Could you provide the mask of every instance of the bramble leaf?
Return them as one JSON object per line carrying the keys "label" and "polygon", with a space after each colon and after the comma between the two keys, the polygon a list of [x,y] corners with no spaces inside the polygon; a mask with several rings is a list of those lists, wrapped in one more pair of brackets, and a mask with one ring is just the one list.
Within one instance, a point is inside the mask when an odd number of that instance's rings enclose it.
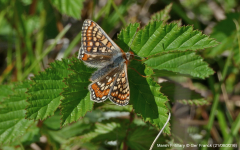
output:
{"label": "bramble leaf", "polygon": [[163,23],[163,21],[152,21],[138,32],[135,39],[134,38],[132,49],[137,55],[143,57],[147,57],[152,55],[162,53],[160,52],[172,51],[179,50],[177,51],[191,50],[204,49],[204,48],[216,46],[219,43],[215,41],[216,40],[210,38],[206,35],[202,34],[201,32],[197,30],[193,30],[193,26],[185,26],[179,27],[177,23],[173,23],[167,24]]}
{"label": "bramble leaf", "polygon": [[[0,85],[0,92],[1,90],[0,95],[0,103],[4,102],[6,98],[10,95],[14,93],[12,89],[13,88],[13,84],[8,84],[6,85]],[[1,108],[1,104],[0,106]]]}
{"label": "bramble leaf", "polygon": [[8,99],[7,97],[6,104],[6,108],[3,108],[0,113],[0,143],[2,143],[11,142],[15,140],[25,133],[30,126],[34,124],[33,120],[28,121],[30,120],[25,119],[25,114],[26,110],[25,109],[27,105],[27,104],[26,100],[28,95],[25,93],[30,86],[31,81],[24,81],[26,82],[16,84],[14,90],[13,89],[14,94],[10,95]]}
{"label": "bramble leaf", "polygon": [[119,143],[123,141],[126,135],[128,124],[129,126],[129,122],[126,120],[114,120],[110,119],[112,120],[107,120],[100,123],[96,123],[94,129],[94,131],[84,134],[81,138],[83,140],[81,141],[88,142],[90,141],[95,143],[98,142],[102,143],[106,141],[110,141],[117,140]]}
{"label": "bramble leaf", "polygon": [[161,70],[165,70],[183,74],[187,74],[192,76],[195,77],[201,78],[203,79],[214,73],[212,69],[210,68],[209,67],[207,63],[203,61],[203,59],[199,56],[194,53],[196,52],[188,51],[184,52],[178,51],[174,51],[176,52],[163,53],[147,60],[146,59],[145,64],[153,69]]}
{"label": "bramble leaf", "polygon": [[[165,104],[168,100],[161,92],[160,94],[160,86],[149,77],[145,78],[136,73],[134,70],[129,69],[128,72],[129,80],[131,95],[130,100],[130,104],[132,104],[135,111],[137,113],[141,114],[143,120],[147,122],[148,121],[152,124],[156,126],[158,128],[162,128],[165,123],[167,120],[168,116],[167,114],[168,110]],[[137,70],[140,74],[144,75],[144,65],[136,61],[132,61],[129,66]],[[170,132],[169,123],[166,128],[165,127],[164,132],[170,134]]]}
{"label": "bramble leaf", "polygon": [[62,79],[66,78],[70,73],[71,75],[72,71],[68,70],[68,66],[71,62],[71,59],[64,59],[61,61],[56,61],[50,64],[51,67],[46,69],[44,72],[41,72],[32,79],[34,82],[28,91],[29,96],[27,102],[28,100],[29,104],[26,109],[27,110],[26,117],[26,118],[33,119],[40,119],[42,120],[48,117],[48,116],[52,116],[60,104],[60,100],[62,97],[60,94],[66,86]]}
{"label": "bramble leaf", "polygon": [[[142,77],[134,71],[130,69],[128,69],[128,75],[130,87],[131,94],[130,99],[130,104],[132,104],[134,109],[136,113],[138,113],[142,115],[144,121],[148,121],[152,124],[157,126],[159,128],[163,127],[163,126],[167,119],[167,113],[168,109],[166,108],[165,104],[168,100],[167,98],[160,93],[160,86],[156,84],[155,84],[153,80],[149,78],[146,79]],[[131,40],[134,36],[134,31],[137,29],[138,25],[134,24],[136,25],[129,25],[132,27],[129,27],[121,31],[117,42],[121,48],[122,47],[123,47],[131,44]],[[136,69],[140,74],[144,75],[144,69],[145,69],[144,65],[136,61],[131,61],[129,67]],[[170,129],[168,125],[164,130],[164,132],[169,133],[170,133]],[[133,30],[132,32],[128,30]]]}
{"label": "bramble leaf", "polygon": [[94,70],[95,69],[87,67],[83,62],[76,58],[72,58],[72,65],[68,66],[75,72],[63,81],[66,83],[67,87],[65,87],[63,92],[62,95],[64,97],[62,101],[61,107],[62,121],[61,125],[65,125],[74,121],[77,121],[79,118],[84,116],[87,112],[92,110],[94,102],[90,100],[90,94],[88,90],[88,86],[91,82],[90,83],[89,79]]}
{"label": "bramble leaf", "polygon": [[55,6],[57,10],[61,12],[63,14],[69,15],[70,16],[76,19],[80,19],[81,13],[81,11],[83,7],[83,0],[69,0],[71,1],[67,0],[51,0],[51,1],[53,5],[54,6]]}
{"label": "bramble leaf", "polygon": [[[131,127],[131,129],[127,137],[127,144],[131,149],[138,150],[144,150],[149,149],[152,143],[157,135],[156,132],[157,134],[156,130],[150,129],[148,127],[144,126],[137,126],[134,124],[132,124]],[[156,143],[159,144],[166,144],[166,142],[168,137],[161,135],[157,141]],[[155,145],[153,149],[157,148],[159,149],[155,143]],[[161,148],[161,150],[164,150],[164,148]]]}
{"label": "bramble leaf", "polygon": [[124,29],[122,29],[118,35],[118,40],[116,42],[121,48],[123,50],[126,52],[129,50],[129,46],[132,46],[131,43],[135,34],[137,33],[137,29],[141,26],[140,25],[139,23],[133,23],[135,24],[130,24]]}

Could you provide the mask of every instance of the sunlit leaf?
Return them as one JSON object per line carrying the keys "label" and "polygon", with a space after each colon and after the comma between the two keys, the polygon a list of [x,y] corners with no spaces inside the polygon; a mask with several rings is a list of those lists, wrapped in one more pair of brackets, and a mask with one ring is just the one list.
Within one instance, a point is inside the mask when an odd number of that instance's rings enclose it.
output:
{"label": "sunlit leaf", "polygon": [[147,60],[146,59],[145,64],[153,69],[161,70],[165,70],[183,74],[187,74],[193,76],[191,77],[196,77],[204,79],[205,78],[214,73],[212,69],[210,68],[209,67],[207,63],[203,61],[203,59],[199,56],[194,53],[196,52],[187,51],[185,52],[177,51],[175,52],[163,53]]}
{"label": "sunlit leaf", "polygon": [[25,118],[26,109],[27,104],[26,100],[28,95],[25,93],[30,86],[31,81],[25,81],[25,82],[17,84],[14,89],[14,93],[7,98],[6,108],[2,109],[0,113],[0,143],[12,142],[13,141],[17,139],[22,135],[26,133],[28,129],[31,125],[34,125],[34,123],[31,119],[30,121],[26,119]]}
{"label": "sunlit leaf", "polygon": [[13,84],[9,84],[7,85],[0,85],[0,92],[1,90],[0,95],[0,102],[4,102],[6,98],[10,95],[14,93],[12,89],[14,85]]}
{"label": "sunlit leaf", "polygon": [[42,120],[49,116],[53,115],[55,110],[59,107],[60,103],[60,99],[63,97],[59,94],[63,91],[63,88],[67,86],[66,85],[63,81],[64,78],[69,77],[67,76],[73,72],[67,69],[70,67],[68,66],[71,62],[71,59],[64,59],[61,61],[54,61],[56,62],[50,64],[51,67],[47,69],[43,72],[41,72],[32,79],[34,82],[28,91],[29,96],[27,101],[29,102],[29,106],[28,104],[26,111],[27,109],[26,117],[30,119],[40,119]]}
{"label": "sunlit leaf", "polygon": [[89,80],[90,77],[94,70],[94,69],[90,68],[83,64],[79,59],[75,58],[74,57],[72,63],[73,64],[68,67],[74,71],[75,72],[63,81],[66,83],[67,87],[65,87],[63,92],[62,95],[64,98],[62,101],[61,107],[62,121],[61,125],[65,125],[74,121],[76,121],[81,117],[85,116],[87,112],[92,110],[94,102],[90,100],[90,94],[88,90],[88,86],[91,82]]}
{"label": "sunlit leaf", "polygon": [[146,26],[137,33],[136,37],[133,42],[132,50],[138,55],[142,57],[145,57],[160,53],[162,52],[178,50],[179,51],[187,50],[191,50],[204,49],[204,48],[216,46],[219,43],[215,41],[215,40],[208,37],[208,36],[197,30],[193,30],[193,26],[185,26],[179,27],[177,23],[174,23],[166,24],[161,21],[152,21]]}

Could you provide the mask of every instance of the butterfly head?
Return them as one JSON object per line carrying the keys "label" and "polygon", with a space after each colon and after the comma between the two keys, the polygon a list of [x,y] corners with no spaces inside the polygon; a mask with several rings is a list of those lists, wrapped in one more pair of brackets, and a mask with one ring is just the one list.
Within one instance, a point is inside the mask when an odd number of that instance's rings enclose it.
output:
{"label": "butterfly head", "polygon": [[126,53],[127,60],[130,60],[134,58],[134,53],[131,51],[130,51]]}

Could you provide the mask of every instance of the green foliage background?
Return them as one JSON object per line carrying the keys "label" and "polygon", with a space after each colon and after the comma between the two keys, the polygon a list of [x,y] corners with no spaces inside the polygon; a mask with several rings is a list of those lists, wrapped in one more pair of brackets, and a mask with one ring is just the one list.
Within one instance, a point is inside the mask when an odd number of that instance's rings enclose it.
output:
{"label": "green foliage background", "polygon": [[[169,2],[164,0],[153,3],[148,1],[144,3],[139,1],[111,1],[54,0],[39,1],[35,0],[0,0],[0,54],[1,58],[0,91],[0,149],[32,149],[33,144],[42,149],[123,149],[148,149],[158,133],[167,121],[169,111],[173,116],[156,144],[207,144],[212,140],[212,144],[236,144],[239,139],[240,120],[239,107],[240,94],[239,81],[240,48],[239,23],[239,1],[189,1],[191,0]],[[81,25],[85,19],[91,19],[98,23],[105,30],[124,51],[132,50],[137,57],[130,62],[128,73],[131,95],[130,104],[124,107],[116,106],[107,101],[103,103],[95,103],[91,101],[87,87],[90,83],[89,78],[95,70],[86,66],[76,58],[81,39]],[[160,149],[155,145],[153,149]],[[213,10],[213,5],[218,8]],[[216,15],[221,12],[222,16]],[[204,147],[200,149],[208,149]]]}

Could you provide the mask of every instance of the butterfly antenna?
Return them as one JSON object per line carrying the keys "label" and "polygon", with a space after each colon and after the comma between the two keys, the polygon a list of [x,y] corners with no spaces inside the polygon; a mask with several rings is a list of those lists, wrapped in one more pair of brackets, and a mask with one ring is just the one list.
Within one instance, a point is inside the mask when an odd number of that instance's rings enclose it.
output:
{"label": "butterfly antenna", "polygon": [[141,75],[137,70],[131,67],[128,68],[130,68],[140,75],[141,76],[145,78],[149,76],[147,76]]}
{"label": "butterfly antenna", "polygon": [[170,111],[169,114],[168,119],[159,133],[153,142],[149,150],[153,150],[152,149],[155,143],[159,137],[166,126],[170,119],[171,115]]}

